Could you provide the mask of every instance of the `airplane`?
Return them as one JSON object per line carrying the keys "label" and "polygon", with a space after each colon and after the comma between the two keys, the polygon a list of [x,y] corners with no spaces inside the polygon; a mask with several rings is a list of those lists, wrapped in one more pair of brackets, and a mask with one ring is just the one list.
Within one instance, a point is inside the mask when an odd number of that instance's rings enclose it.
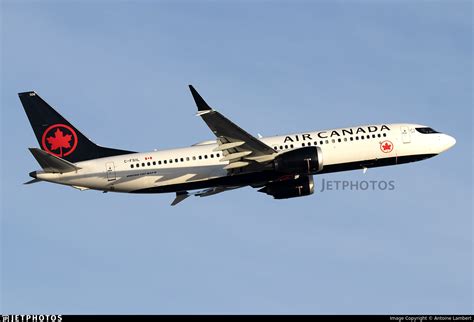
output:
{"label": "airplane", "polygon": [[369,168],[401,164],[428,159],[445,151],[455,145],[456,141],[453,137],[434,130],[430,127],[417,124],[387,124],[369,125],[267,137],[255,137],[209,106],[193,86],[188,85],[198,110],[196,115],[202,118],[214,135],[215,139],[198,143],[188,147],[148,152],[138,152],[98,146],[90,140],[33,91],[18,93],[19,97],[41,148],[28,148],[42,169],[28,174],[34,179],[24,184],[45,181],[74,187],[82,191],[90,189],[106,192],[145,193],[176,193],[172,206],[176,205],[192,195],[204,197],[243,187],[249,186],[276,199],[284,199],[310,195],[314,192],[314,175],[361,169],[365,172]]}

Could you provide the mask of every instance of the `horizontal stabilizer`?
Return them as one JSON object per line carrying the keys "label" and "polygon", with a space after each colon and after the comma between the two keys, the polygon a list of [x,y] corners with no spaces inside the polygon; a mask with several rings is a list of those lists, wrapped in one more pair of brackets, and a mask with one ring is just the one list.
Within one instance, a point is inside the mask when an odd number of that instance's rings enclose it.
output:
{"label": "horizontal stabilizer", "polygon": [[60,158],[40,149],[36,148],[28,148],[45,172],[54,173],[65,173],[79,170],[80,168],[74,164],[70,162]]}
{"label": "horizontal stabilizer", "polygon": [[40,182],[42,181],[40,180],[35,178],[31,180],[24,183],[26,185],[35,183]]}

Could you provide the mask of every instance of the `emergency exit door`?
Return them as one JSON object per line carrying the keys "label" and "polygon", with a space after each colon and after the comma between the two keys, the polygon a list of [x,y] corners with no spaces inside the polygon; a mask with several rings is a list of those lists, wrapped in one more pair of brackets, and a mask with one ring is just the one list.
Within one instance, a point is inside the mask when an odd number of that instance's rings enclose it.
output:
{"label": "emergency exit door", "polygon": [[106,163],[106,172],[107,180],[110,181],[116,180],[115,167],[113,162],[110,162]]}
{"label": "emergency exit door", "polygon": [[405,143],[409,143],[411,142],[411,138],[409,128],[407,126],[403,126],[399,129],[401,129],[402,142]]}

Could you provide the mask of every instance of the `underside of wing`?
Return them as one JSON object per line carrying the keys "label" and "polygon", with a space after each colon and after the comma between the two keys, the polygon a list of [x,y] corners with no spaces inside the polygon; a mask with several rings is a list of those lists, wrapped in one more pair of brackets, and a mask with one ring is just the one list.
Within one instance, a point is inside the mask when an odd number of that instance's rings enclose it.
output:
{"label": "underside of wing", "polygon": [[171,204],[171,206],[174,206],[183,201],[187,198],[191,196],[194,196],[205,197],[213,195],[227,191],[237,189],[242,187],[244,186],[239,186],[227,187],[217,186],[219,187],[215,187],[202,190],[191,193],[187,191],[181,191],[176,193],[176,197],[175,198]]}

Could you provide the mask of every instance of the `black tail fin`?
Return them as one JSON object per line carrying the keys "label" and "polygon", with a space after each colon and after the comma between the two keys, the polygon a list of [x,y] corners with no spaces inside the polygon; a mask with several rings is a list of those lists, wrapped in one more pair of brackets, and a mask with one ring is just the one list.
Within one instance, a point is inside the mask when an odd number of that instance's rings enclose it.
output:
{"label": "black tail fin", "polygon": [[98,146],[87,138],[49,105],[35,92],[25,92],[18,94],[31,125],[42,150],[46,151],[70,162],[76,162],[104,157],[133,153],[133,151],[120,150],[103,147]]}

